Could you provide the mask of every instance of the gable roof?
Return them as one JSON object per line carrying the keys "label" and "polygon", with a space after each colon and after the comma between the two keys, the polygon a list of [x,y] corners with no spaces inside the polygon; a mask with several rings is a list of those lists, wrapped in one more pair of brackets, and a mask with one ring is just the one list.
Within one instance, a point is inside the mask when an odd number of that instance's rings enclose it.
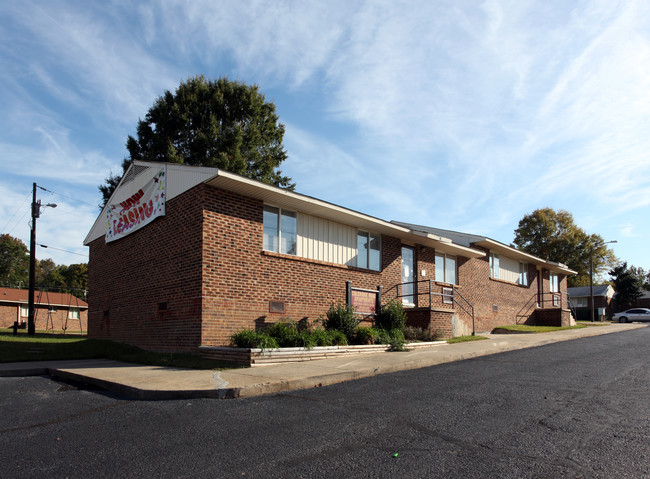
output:
{"label": "gable roof", "polygon": [[[590,297],[590,286],[581,286],[579,287],[571,287],[567,288],[567,292],[569,297],[573,298],[582,297]],[[593,290],[594,296],[612,297],[614,293],[614,290],[612,286],[608,284],[598,285],[593,284]]]}
{"label": "gable roof", "polygon": [[441,251],[470,258],[486,256],[484,252],[455,243],[451,239],[427,232],[416,230],[309,196],[277,187],[216,168],[192,166],[168,163],[134,161],[102,211],[85,239],[83,244],[88,245],[105,234],[105,221],[108,205],[118,203],[130,197],[156,174],[164,164],[166,171],[166,199],[170,200],[197,185],[202,183],[263,201],[272,205],[290,209],[363,229],[396,237],[404,241],[431,247]]}
{"label": "gable roof", "polygon": [[[88,309],[88,303],[68,293],[61,293],[35,290],[34,299],[35,305],[47,306],[72,307],[82,309]],[[29,290],[25,289],[20,289],[0,287],[0,303],[7,303],[28,304],[29,298]]]}
{"label": "gable roof", "polygon": [[[594,284],[593,287],[594,296],[612,297],[614,293],[614,289],[610,284],[606,284],[598,285]],[[582,286],[578,287],[573,287],[567,288],[567,292],[569,296],[574,298],[579,297],[585,297],[590,296],[590,286]]]}
{"label": "gable roof", "polygon": [[418,230],[445,237],[450,239],[455,243],[464,247],[470,248],[477,245],[520,261],[535,264],[543,267],[551,271],[566,274],[576,274],[578,273],[564,264],[542,259],[513,247],[497,241],[485,236],[471,234],[438,228],[395,221],[391,221],[395,224],[403,226],[413,230]]}

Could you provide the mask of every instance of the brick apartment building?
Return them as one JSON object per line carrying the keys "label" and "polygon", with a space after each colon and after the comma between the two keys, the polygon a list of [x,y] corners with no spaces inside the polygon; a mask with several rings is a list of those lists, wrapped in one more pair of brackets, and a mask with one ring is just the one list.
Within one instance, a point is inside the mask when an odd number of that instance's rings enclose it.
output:
{"label": "brick apartment building", "polygon": [[282,318],[310,322],[324,315],[330,304],[347,298],[362,311],[372,313],[366,297],[381,286],[381,303],[397,297],[405,304],[410,323],[442,331],[447,337],[489,330],[498,325],[520,323],[568,324],[571,320],[566,300],[566,276],[575,273],[564,265],[546,261],[484,237],[386,221],[301,194],[284,190],[218,169],[171,164],[134,162],[90,231],[84,243],[90,247],[89,278],[89,337],[114,339],[154,350],[196,351],[198,347],[227,345],[231,334],[242,329],[259,329]]}
{"label": "brick apartment building", "polygon": [[[37,290],[34,295],[35,311],[35,324],[37,329],[43,330],[87,332],[88,304],[84,301],[70,294]],[[28,308],[29,290],[0,287],[0,327],[6,328],[12,327],[15,321],[22,327],[28,322]]]}

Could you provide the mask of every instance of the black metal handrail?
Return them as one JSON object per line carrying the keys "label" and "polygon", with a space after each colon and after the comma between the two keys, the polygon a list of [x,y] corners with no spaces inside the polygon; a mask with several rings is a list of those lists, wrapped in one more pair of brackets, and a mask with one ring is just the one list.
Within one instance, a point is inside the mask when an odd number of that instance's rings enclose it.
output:
{"label": "black metal handrail", "polygon": [[[418,297],[426,295],[429,297],[429,309],[433,306],[432,296],[441,296],[443,304],[449,302],[456,305],[472,318],[472,335],[475,336],[475,314],[473,304],[468,300],[456,289],[455,285],[451,285],[447,286],[439,285],[441,292],[434,292],[432,287],[434,280],[429,279],[427,280],[422,280],[409,282],[397,283],[394,287],[387,289],[386,294],[395,289],[395,298],[414,297]],[[428,291],[422,291],[415,286],[421,283],[428,284]],[[412,285],[413,287],[411,292],[404,294],[404,285]]]}

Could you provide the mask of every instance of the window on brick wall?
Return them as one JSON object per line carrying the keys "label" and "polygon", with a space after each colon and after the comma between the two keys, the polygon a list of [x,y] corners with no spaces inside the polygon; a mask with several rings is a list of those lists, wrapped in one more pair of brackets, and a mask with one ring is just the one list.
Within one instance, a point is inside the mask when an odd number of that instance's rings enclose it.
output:
{"label": "window on brick wall", "polygon": [[499,255],[495,253],[490,253],[489,261],[490,269],[490,277],[492,278],[499,279],[500,277]]}
{"label": "window on brick wall", "polygon": [[293,255],[297,255],[297,216],[296,212],[265,205],[263,219],[263,246],[264,250]]}
{"label": "window on brick wall", "polygon": [[554,293],[558,293],[559,291],[559,281],[558,274],[553,272],[550,272],[550,277],[549,275],[550,283],[550,292]]}
{"label": "window on brick wall", "polygon": [[20,313],[21,317],[28,317],[29,311],[28,305],[21,305],[20,308]]}
{"label": "window on brick wall", "polygon": [[588,305],[588,298],[586,297],[578,297],[574,298],[571,298],[571,301],[574,307],[587,307]]}
{"label": "window on brick wall", "polygon": [[379,271],[381,267],[380,260],[381,254],[381,238],[379,234],[362,231],[357,231],[357,267]]}
{"label": "window on brick wall", "polygon": [[528,264],[526,263],[519,263],[519,277],[517,283],[521,285],[528,286]]}
{"label": "window on brick wall", "polygon": [[69,310],[68,317],[70,319],[79,319],[80,315],[80,310],[77,308],[72,308]]}
{"label": "window on brick wall", "polygon": [[438,282],[443,282],[451,284],[457,284],[457,260],[456,256],[444,254],[445,253],[435,253],[435,280]]}

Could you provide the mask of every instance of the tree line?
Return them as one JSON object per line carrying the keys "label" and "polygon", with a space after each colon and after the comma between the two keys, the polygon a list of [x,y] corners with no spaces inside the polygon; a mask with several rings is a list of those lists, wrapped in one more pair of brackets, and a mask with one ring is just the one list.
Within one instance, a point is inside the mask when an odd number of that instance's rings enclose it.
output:
{"label": "tree line", "polygon": [[[35,284],[37,289],[47,289],[53,291],[72,294],[85,300],[85,293],[88,287],[88,263],[65,265],[58,265],[50,258],[36,261],[35,276]],[[29,284],[29,249],[21,240],[3,233],[0,237],[0,283],[3,287],[20,288],[27,289]]]}
{"label": "tree line", "polygon": [[[524,216],[515,231],[514,245],[524,251],[544,259],[556,262],[562,262],[578,273],[568,277],[569,287],[590,285],[590,262],[593,261],[594,283],[610,282],[616,291],[616,302],[623,307],[630,306],[644,294],[644,290],[650,290],[650,271],[646,272],[643,268],[627,264],[616,257],[599,234],[589,234],[575,224],[573,216],[565,210],[556,211],[550,208],[542,208]],[[603,278],[606,273],[610,276],[608,282]]]}

